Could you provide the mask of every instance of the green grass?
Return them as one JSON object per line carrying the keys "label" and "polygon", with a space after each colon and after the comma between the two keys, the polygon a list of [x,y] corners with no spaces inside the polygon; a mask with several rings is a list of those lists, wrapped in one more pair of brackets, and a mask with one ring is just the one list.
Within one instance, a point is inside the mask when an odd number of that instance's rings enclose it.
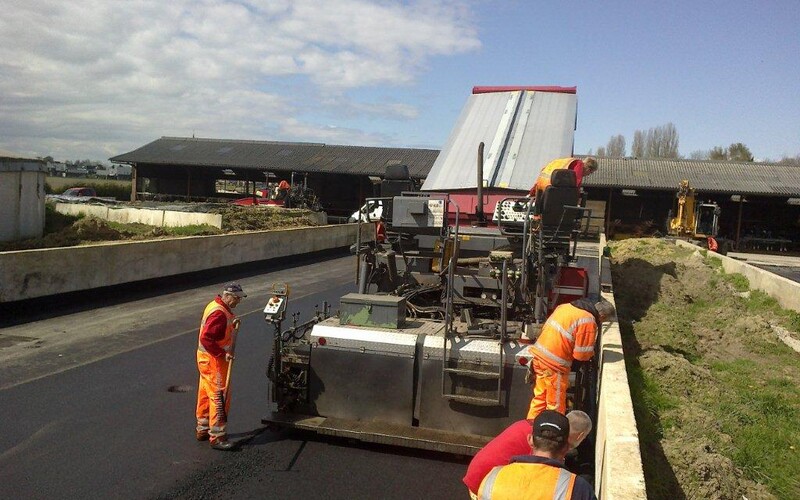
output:
{"label": "green grass", "polygon": [[105,180],[86,178],[73,178],[47,177],[45,181],[45,192],[48,194],[61,194],[67,189],[74,187],[93,187],[99,197],[113,197],[121,201],[130,200],[132,182],[129,180]]}
{"label": "green grass", "polygon": [[705,263],[713,269],[720,271],[722,271],[722,262],[720,258],[711,256],[708,256],[707,251],[702,251],[700,253],[706,252],[703,254]]}
{"label": "green grass", "polygon": [[[649,498],[672,498],[696,495],[711,484],[698,477],[693,465],[700,455],[695,450],[706,442],[717,452],[730,459],[746,478],[761,484],[779,498],[800,498],[800,361],[798,354],[782,343],[770,329],[776,323],[800,333],[800,314],[782,309],[777,301],[761,291],[753,290],[745,297],[731,293],[750,290],[749,279],[738,273],[725,274],[721,259],[709,255],[702,260],[707,267],[694,265],[678,252],[654,246],[650,255],[639,244],[614,249],[621,258],[614,263],[614,278],[628,285],[627,290],[615,289],[627,369],[638,430]],[[670,258],[674,259],[676,273],[672,278],[652,272]],[[644,290],[657,289],[657,300],[649,304],[640,300]],[[666,354],[640,357],[647,349],[659,349],[676,357],[673,363]]]}
{"label": "green grass", "polygon": [[743,275],[739,273],[733,273],[731,274],[725,273],[722,274],[722,279],[732,285],[734,289],[738,292],[743,292],[749,290],[750,286],[749,280]]}
{"label": "green grass", "polygon": [[763,365],[749,360],[736,360],[712,363],[711,368],[713,373],[727,389],[721,393],[721,400],[710,407],[718,419],[723,431],[732,438],[726,454],[751,478],[765,484],[781,498],[800,498],[800,395],[800,390],[792,379],[777,376],[777,368],[773,372],[765,371]]}
{"label": "green grass", "polygon": [[800,313],[782,308],[776,299],[759,290],[752,290],[746,304],[746,312],[753,314],[761,314],[775,318],[780,325],[796,333],[800,333]]}
{"label": "green grass", "polygon": [[84,214],[80,214],[76,216],[64,214],[57,212],[53,204],[47,203],[45,205],[45,224],[43,233],[45,235],[57,232],[72,225],[78,220],[84,217]]}

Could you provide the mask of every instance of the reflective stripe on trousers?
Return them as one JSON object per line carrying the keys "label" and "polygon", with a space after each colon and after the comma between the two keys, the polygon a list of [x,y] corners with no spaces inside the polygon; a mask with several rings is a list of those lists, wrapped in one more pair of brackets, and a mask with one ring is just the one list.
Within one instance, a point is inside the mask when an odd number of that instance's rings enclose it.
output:
{"label": "reflective stripe on trousers", "polygon": [[569,381],[569,374],[553,370],[549,368],[538,359],[534,357],[532,362],[534,373],[536,378],[533,389],[533,395],[526,419],[533,419],[540,413],[546,409],[555,410],[563,414],[566,414],[566,397]]}

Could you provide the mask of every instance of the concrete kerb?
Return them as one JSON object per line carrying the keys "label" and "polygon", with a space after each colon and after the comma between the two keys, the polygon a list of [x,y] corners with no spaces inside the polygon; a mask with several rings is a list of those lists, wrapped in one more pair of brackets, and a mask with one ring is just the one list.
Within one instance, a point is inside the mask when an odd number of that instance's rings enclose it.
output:
{"label": "concrete kerb", "polygon": [[[595,494],[602,499],[639,499],[647,497],[638,434],[626,369],[620,331],[618,322],[615,320],[604,325],[599,344],[598,360],[599,376],[598,406],[596,428],[595,461]],[[601,234],[598,257],[602,266],[603,250],[606,245],[606,236]],[[615,304],[613,292],[602,292],[601,297]]]}
{"label": "concrete kerb", "polygon": [[[710,255],[720,260],[726,273],[739,273],[746,277],[749,281],[751,289],[757,289],[766,293],[777,300],[782,307],[800,312],[800,284],[783,277],[741,261],[719,254],[711,253]],[[683,240],[675,240],[676,245],[697,250],[702,248],[698,246]]]}
{"label": "concrete kerb", "polygon": [[[350,246],[356,241],[357,224],[336,225],[196,237],[173,238],[145,241],[106,243],[74,247],[0,252],[0,303],[97,288],[241,264]],[[374,239],[374,226],[365,223],[362,227],[362,242]]]}

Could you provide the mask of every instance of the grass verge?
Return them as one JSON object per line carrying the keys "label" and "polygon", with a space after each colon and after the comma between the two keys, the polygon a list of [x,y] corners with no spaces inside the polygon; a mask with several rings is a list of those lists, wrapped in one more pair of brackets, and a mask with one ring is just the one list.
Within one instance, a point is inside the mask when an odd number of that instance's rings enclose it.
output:
{"label": "grass verge", "polygon": [[797,334],[800,330],[798,313],[782,309],[773,298],[757,291],[748,291],[749,284],[743,275],[724,273],[718,257],[687,251],[660,240],[627,240],[612,244],[612,270],[620,322],[649,498],[800,498],[800,372],[800,355],[779,341],[771,325],[779,325]]}

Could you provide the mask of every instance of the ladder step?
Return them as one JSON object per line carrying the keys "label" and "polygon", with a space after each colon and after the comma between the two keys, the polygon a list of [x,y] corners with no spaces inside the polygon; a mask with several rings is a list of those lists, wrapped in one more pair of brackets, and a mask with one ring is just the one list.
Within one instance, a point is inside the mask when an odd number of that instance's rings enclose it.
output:
{"label": "ladder step", "polygon": [[488,379],[497,380],[501,378],[501,374],[497,372],[489,372],[474,370],[454,368],[444,368],[444,372],[476,378],[481,379]]}
{"label": "ladder step", "polygon": [[484,398],[451,394],[446,394],[442,396],[448,400],[470,404],[478,406],[501,406],[500,402],[496,399]]}

